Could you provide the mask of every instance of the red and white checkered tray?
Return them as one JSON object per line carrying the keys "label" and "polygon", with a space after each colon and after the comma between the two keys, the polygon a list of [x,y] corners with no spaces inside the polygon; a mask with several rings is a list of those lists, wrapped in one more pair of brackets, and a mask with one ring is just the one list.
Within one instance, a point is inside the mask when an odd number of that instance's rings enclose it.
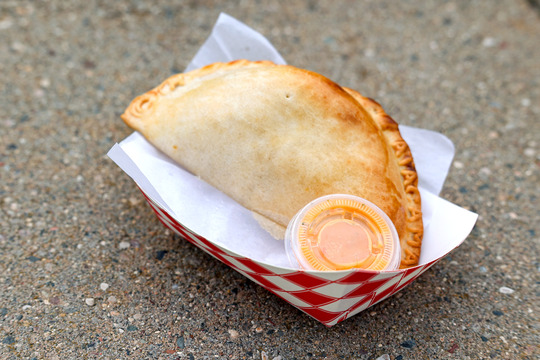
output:
{"label": "red and white checkered tray", "polygon": [[334,325],[393,295],[408,285],[430,267],[437,262],[440,258],[419,266],[399,271],[375,272],[356,270],[329,272],[304,271],[282,268],[263,263],[241,256],[214,243],[195,233],[183,225],[151,199],[141,190],[152,209],[163,224],[170,229],[212,256],[319,321],[329,327]]}

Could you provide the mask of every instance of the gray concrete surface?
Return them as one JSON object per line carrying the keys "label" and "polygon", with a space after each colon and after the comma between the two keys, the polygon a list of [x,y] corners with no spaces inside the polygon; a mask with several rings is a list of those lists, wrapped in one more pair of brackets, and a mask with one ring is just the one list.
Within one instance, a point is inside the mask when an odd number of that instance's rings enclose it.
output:
{"label": "gray concrete surface", "polygon": [[[539,357],[538,276],[540,129],[540,15],[537,2],[522,0],[480,1],[230,1],[0,1],[0,359],[495,359],[535,359]],[[441,196],[480,215],[478,224],[465,243],[401,293],[329,329],[166,230],[156,219],[132,181],[104,155],[114,143],[132,133],[118,117],[130,100],[185,67],[205,38],[222,10],[264,33],[291,64],[316,71],[378,100],[399,123],[440,131],[454,141],[458,153]]]}

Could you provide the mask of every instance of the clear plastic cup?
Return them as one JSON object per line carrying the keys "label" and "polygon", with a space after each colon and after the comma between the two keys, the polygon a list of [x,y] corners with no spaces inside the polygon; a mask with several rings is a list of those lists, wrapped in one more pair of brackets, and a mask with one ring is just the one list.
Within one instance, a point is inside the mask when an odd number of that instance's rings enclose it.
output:
{"label": "clear plastic cup", "polygon": [[341,194],[333,194],[318,198],[308,204],[295,215],[288,225],[285,237],[285,243],[287,255],[293,267],[308,270],[330,271],[337,270],[344,270],[356,268],[377,271],[399,269],[401,254],[399,238],[392,222],[382,210],[372,203],[357,196]]}

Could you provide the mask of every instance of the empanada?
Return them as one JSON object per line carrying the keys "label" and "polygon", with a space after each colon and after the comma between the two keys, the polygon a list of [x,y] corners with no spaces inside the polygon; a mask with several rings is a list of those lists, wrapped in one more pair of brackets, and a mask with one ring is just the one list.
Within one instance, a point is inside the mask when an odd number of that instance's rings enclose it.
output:
{"label": "empanada", "polygon": [[401,267],[410,267],[418,263],[423,232],[420,195],[417,186],[417,175],[410,150],[400,134],[397,123],[385,113],[379,104],[348,88],[343,88],[319,74],[287,65],[278,65],[265,61],[255,62],[240,60],[227,63],[217,63],[186,73],[172,76],[156,88],[138,97],[129,106],[121,117],[129,126],[143,134],[151,143],[185,168],[228,195],[263,219],[263,223],[276,225],[282,236],[289,221],[299,209],[314,199],[327,194],[340,193],[357,195],[378,205],[392,220],[399,235],[402,249]]}

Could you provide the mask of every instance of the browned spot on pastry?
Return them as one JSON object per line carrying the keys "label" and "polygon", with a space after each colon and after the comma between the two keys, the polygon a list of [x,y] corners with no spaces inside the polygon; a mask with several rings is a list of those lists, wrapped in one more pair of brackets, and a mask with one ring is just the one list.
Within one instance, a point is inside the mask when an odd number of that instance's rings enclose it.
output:
{"label": "browned spot on pastry", "polygon": [[184,83],[184,78],[180,76],[178,76],[171,78],[171,81],[169,82],[169,86],[171,90],[172,91],[178,87],[181,86],[183,86],[185,82]]}
{"label": "browned spot on pastry", "polygon": [[401,173],[404,179],[404,186],[406,187],[410,185],[416,185],[417,181],[417,175],[415,171],[408,169],[404,169],[406,170],[402,170]]}
{"label": "browned spot on pastry", "polygon": [[384,130],[396,130],[398,129],[398,125],[390,116],[386,115],[380,117],[380,121],[379,123],[383,131]]}
{"label": "browned spot on pastry", "polygon": [[421,220],[422,216],[422,212],[417,210],[417,209],[411,207],[410,209],[409,207],[410,216],[410,220],[413,221]]}
{"label": "browned spot on pastry", "polygon": [[140,129],[140,118],[148,111],[153,108],[155,97],[155,92],[151,91],[147,93],[140,96],[133,100],[131,104],[121,116],[122,119],[132,127],[138,130]]}
{"label": "browned spot on pastry", "polygon": [[401,140],[396,140],[392,145],[392,146],[396,152],[396,156],[399,158],[403,157],[404,153],[408,150],[408,146],[405,141]]}

